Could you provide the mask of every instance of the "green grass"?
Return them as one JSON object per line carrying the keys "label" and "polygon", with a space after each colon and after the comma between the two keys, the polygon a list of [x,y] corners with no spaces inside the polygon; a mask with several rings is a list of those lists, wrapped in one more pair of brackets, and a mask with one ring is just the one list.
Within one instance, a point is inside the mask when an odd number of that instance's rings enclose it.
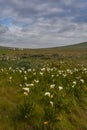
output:
{"label": "green grass", "polygon": [[9,59],[4,59],[1,57],[0,66],[0,130],[56,130],[87,130],[87,74],[87,69],[86,65],[87,65],[86,55],[87,53],[85,49],[80,51],[81,50],[76,49],[72,50],[67,48],[68,49],[58,48],[55,48],[51,49],[45,49],[27,50],[29,49],[21,50],[1,50],[0,55],[1,56],[5,54],[5,56],[9,56]]}

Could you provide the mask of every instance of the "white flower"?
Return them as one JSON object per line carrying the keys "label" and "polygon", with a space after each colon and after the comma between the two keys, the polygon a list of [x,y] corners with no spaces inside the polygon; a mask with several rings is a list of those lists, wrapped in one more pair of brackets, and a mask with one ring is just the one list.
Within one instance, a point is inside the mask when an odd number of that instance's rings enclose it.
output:
{"label": "white flower", "polygon": [[79,80],[83,83],[84,83],[84,80],[82,79]]}
{"label": "white flower", "polygon": [[59,86],[59,91],[60,91],[64,88],[62,86]]}
{"label": "white flower", "polygon": [[74,86],[76,85],[72,85],[72,88],[76,87]]}
{"label": "white flower", "polygon": [[35,83],[39,83],[39,80],[34,80]]}
{"label": "white flower", "polygon": [[36,75],[36,72],[34,72],[33,75]]}
{"label": "white flower", "polygon": [[56,77],[59,77],[59,74],[57,74]]}
{"label": "white flower", "polygon": [[54,77],[54,75],[50,75],[53,77]]}
{"label": "white flower", "polygon": [[26,71],[30,72],[33,70],[29,69]]}
{"label": "white flower", "polygon": [[27,92],[23,92],[25,93],[23,94],[27,96],[29,94]]}
{"label": "white flower", "polygon": [[73,84],[76,85],[76,81],[73,81]]}
{"label": "white flower", "polygon": [[33,86],[35,85],[32,83],[28,85]]}
{"label": "white flower", "polygon": [[78,69],[76,68],[73,69],[75,70],[73,71],[78,72]]}
{"label": "white flower", "polygon": [[63,77],[66,77],[68,75],[64,74],[63,73]]}
{"label": "white flower", "polygon": [[43,75],[42,71],[41,73],[40,71],[40,75]]}
{"label": "white flower", "polygon": [[4,70],[2,67],[1,71],[3,72]]}
{"label": "white flower", "polygon": [[22,70],[19,70],[19,73],[22,73]]}
{"label": "white flower", "polygon": [[26,83],[25,82],[25,86],[28,87],[30,85]]}
{"label": "white flower", "polygon": [[24,79],[27,80],[27,77],[25,75]]}
{"label": "white flower", "polygon": [[22,84],[20,84],[20,87],[22,87]]}
{"label": "white flower", "polygon": [[33,67],[33,72],[35,72],[35,69]]}
{"label": "white flower", "polygon": [[87,71],[87,68],[84,68],[83,71]]}
{"label": "white flower", "polygon": [[43,95],[48,96],[50,97],[50,92],[44,92],[46,93]]}
{"label": "white flower", "polygon": [[51,106],[53,107],[53,101],[50,101]]}
{"label": "white flower", "polygon": [[12,80],[12,76],[8,78],[10,79],[8,80]]}
{"label": "white flower", "polygon": [[55,86],[55,84],[53,84],[49,86],[51,87],[49,88],[54,88]]}
{"label": "white flower", "polygon": [[51,98],[53,98],[53,95],[50,95]]}
{"label": "white flower", "polygon": [[48,73],[50,70],[50,68],[47,68]]}
{"label": "white flower", "polygon": [[28,72],[24,71],[25,74]]}
{"label": "white flower", "polygon": [[9,70],[12,70],[12,67],[9,67]]}
{"label": "white flower", "polygon": [[29,92],[31,90],[29,88],[25,87],[21,89],[25,90],[23,91]]}
{"label": "white flower", "polygon": [[41,71],[45,71],[45,68],[42,68]]}
{"label": "white flower", "polygon": [[25,83],[25,86],[28,87],[30,86],[31,87],[35,85],[31,83],[32,84],[29,84]]}

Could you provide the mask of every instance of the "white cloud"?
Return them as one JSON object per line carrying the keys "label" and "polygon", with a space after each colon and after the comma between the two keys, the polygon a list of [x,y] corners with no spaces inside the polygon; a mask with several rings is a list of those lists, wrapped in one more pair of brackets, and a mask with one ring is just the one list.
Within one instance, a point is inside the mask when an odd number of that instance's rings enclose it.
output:
{"label": "white cloud", "polygon": [[[84,2],[77,0],[49,0],[45,1],[41,0],[35,0],[29,1],[31,0],[6,0],[1,0],[0,3],[0,44],[2,45],[11,46],[36,48],[41,47],[49,47],[63,45],[72,44],[80,42],[87,40],[87,24],[86,26],[87,21],[86,17],[87,11],[87,6],[85,6],[87,3],[85,0],[84,1]],[[9,25],[3,20],[4,19],[9,19]]]}

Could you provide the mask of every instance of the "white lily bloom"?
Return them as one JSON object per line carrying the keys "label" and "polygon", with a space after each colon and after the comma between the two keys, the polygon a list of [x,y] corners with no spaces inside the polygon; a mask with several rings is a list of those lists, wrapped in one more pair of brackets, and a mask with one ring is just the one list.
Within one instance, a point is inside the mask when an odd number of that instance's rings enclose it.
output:
{"label": "white lily bloom", "polygon": [[45,68],[42,68],[41,71],[45,71]]}
{"label": "white lily bloom", "polygon": [[10,79],[8,80],[12,80],[12,76],[8,78]]}
{"label": "white lily bloom", "polygon": [[19,73],[22,73],[22,70],[19,70]]}
{"label": "white lily bloom", "polygon": [[76,85],[76,81],[73,81],[73,84]]}
{"label": "white lily bloom", "polygon": [[53,107],[53,101],[50,101],[51,106]]}
{"label": "white lily bloom", "polygon": [[59,86],[59,91],[60,91],[64,88],[62,86]]}
{"label": "white lily bloom", "polygon": [[27,97],[28,93],[29,92],[24,92],[24,96],[25,94]]}
{"label": "white lily bloom", "polygon": [[24,79],[27,80],[27,77],[25,75]]}
{"label": "white lily bloom", "polygon": [[49,86],[51,87],[49,88],[54,88],[55,86],[55,84],[53,84]]}
{"label": "white lily bloom", "polygon": [[21,89],[24,89],[22,90],[29,92],[31,90],[29,88],[25,87]]}
{"label": "white lily bloom", "polygon": [[74,86],[76,85],[72,85],[72,88],[76,87]]}
{"label": "white lily bloom", "polygon": [[50,92],[44,92],[46,93],[43,95],[48,96],[50,97]]}
{"label": "white lily bloom", "polygon": [[39,80],[34,80],[35,83],[39,83]]}
{"label": "white lily bloom", "polygon": [[33,70],[31,69],[26,70],[29,72],[30,72]]}
{"label": "white lily bloom", "polygon": [[83,83],[84,83],[84,80],[82,79],[79,80]]}
{"label": "white lily bloom", "polygon": [[41,73],[40,71],[40,75],[43,75],[42,71]]}

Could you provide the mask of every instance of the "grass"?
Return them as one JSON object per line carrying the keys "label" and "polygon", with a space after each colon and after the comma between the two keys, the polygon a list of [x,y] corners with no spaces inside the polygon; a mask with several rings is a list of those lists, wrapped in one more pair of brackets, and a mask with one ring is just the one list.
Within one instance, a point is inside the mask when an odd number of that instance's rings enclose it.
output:
{"label": "grass", "polygon": [[[3,130],[58,130],[86,130],[87,128],[87,92],[87,69],[86,65],[87,65],[86,55],[87,53],[85,49],[84,50],[72,49],[73,50],[66,48],[52,48],[54,49],[27,50],[29,49],[21,50],[3,50],[3,48],[0,52],[1,59],[0,64],[0,129]],[[10,58],[6,59],[4,59],[8,56]],[[3,55],[4,52],[4,57]]]}

